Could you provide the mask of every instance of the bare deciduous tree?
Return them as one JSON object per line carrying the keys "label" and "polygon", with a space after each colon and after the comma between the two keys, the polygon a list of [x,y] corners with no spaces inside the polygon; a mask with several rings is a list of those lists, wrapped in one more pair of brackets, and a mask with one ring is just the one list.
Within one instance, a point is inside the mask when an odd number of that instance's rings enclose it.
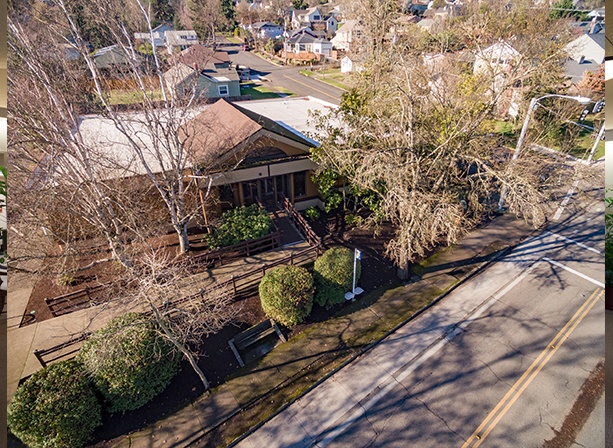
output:
{"label": "bare deciduous tree", "polygon": [[[384,217],[396,225],[396,235],[387,246],[388,255],[402,268],[439,244],[452,244],[496,208],[496,197],[502,185],[508,186],[507,205],[511,212],[521,215],[538,226],[545,220],[543,205],[552,188],[558,187],[557,178],[550,173],[552,162],[546,155],[526,150],[515,163],[508,163],[510,151],[488,135],[488,124],[497,103],[513,88],[517,88],[517,94],[529,96],[553,88],[560,72],[565,41],[559,23],[551,21],[547,7],[526,9],[526,2],[515,2],[509,11],[493,5],[476,10],[464,17],[449,19],[447,31],[462,30],[460,46],[477,54],[503,37],[510,39],[520,56],[511,63],[489,60],[492,65],[482,73],[474,73],[466,58],[467,53],[453,52],[423,55],[431,41],[431,50],[440,46],[432,34],[422,41],[377,42],[378,56],[369,58],[356,78],[357,88],[345,97],[337,114],[320,122],[320,129],[324,136],[322,146],[312,153],[322,169],[331,169],[343,176],[355,187],[375,194]],[[367,14],[361,17],[362,24],[385,23],[384,19]],[[504,65],[504,73],[497,71]]]}

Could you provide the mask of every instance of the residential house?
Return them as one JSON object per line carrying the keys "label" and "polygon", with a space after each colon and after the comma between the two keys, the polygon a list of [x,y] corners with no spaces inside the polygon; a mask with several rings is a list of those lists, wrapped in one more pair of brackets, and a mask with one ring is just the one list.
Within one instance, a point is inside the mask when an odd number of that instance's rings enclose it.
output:
{"label": "residential house", "polygon": [[326,58],[332,57],[332,43],[322,38],[314,37],[310,32],[303,32],[305,33],[296,34],[284,42],[284,57],[289,60],[300,61],[322,60]]}
{"label": "residential house", "polygon": [[362,34],[359,24],[357,20],[347,20],[337,29],[336,34],[331,40],[333,47],[338,50],[348,51],[357,50],[361,42]]}
{"label": "residential house", "polygon": [[275,40],[280,39],[283,37],[284,30],[283,26],[275,24],[271,22],[257,22],[249,26],[250,31],[256,36],[260,39],[265,41],[271,39]]}
{"label": "residential house", "polygon": [[167,31],[164,33],[165,39],[165,45],[169,54],[173,54],[179,51],[184,50],[191,46],[198,44],[198,40],[196,32],[193,30],[183,30],[179,31]]}
{"label": "residential house", "polygon": [[566,75],[574,85],[581,81],[587,71],[594,73],[596,72],[605,59],[605,34],[601,32],[597,34],[583,34],[568,44],[565,48],[569,55],[569,60],[565,63]]}
{"label": "residential house", "polygon": [[164,80],[169,89],[177,96],[194,96],[201,99],[209,99],[227,97],[240,97],[240,79],[236,69],[232,66],[227,53],[216,51],[198,44],[184,50],[171,58],[172,67],[164,75]]}
{"label": "residential house", "polygon": [[118,45],[114,45],[102,48],[101,48],[93,52],[92,57],[94,63],[98,69],[111,72],[120,72],[124,70],[129,70],[131,66],[140,66],[142,60],[137,57],[136,61],[131,61],[127,53]]}
{"label": "residential house", "polygon": [[293,29],[297,29],[303,27],[310,27],[312,22],[321,21],[323,17],[318,7],[314,7],[304,10],[293,10],[292,13],[291,25]]}
{"label": "residential house", "polygon": [[519,112],[519,103],[521,99],[520,91],[522,87],[511,87],[507,86],[507,77],[518,67],[522,60],[521,54],[511,45],[507,42],[500,40],[500,41],[476,53],[473,69],[474,75],[483,77],[491,86],[489,90],[491,95],[500,96],[497,105],[497,113],[502,116],[509,115],[516,117]]}
{"label": "residential house", "polygon": [[173,31],[172,25],[164,23],[159,25],[152,29],[151,33],[149,32],[138,32],[134,33],[134,39],[140,41],[147,42],[153,45],[157,48],[160,47],[165,46],[166,42],[166,38],[165,33],[169,31]]}

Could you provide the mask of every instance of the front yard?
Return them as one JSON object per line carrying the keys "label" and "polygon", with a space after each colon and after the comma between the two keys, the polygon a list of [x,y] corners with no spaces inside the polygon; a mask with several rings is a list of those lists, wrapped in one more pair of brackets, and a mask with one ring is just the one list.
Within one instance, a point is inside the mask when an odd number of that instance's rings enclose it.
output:
{"label": "front yard", "polygon": [[310,69],[301,70],[300,73],[305,76],[311,77],[318,80],[329,84],[340,89],[347,91],[351,90],[351,83],[348,75],[341,73],[339,68],[328,68],[330,69],[308,70]]}

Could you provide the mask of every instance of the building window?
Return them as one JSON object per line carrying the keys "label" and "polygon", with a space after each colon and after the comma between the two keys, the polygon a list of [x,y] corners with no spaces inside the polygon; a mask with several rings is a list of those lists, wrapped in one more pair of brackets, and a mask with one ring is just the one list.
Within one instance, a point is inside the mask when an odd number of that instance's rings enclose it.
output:
{"label": "building window", "polygon": [[294,173],[293,177],[294,179],[294,197],[300,197],[306,195],[306,171],[302,172]]}
{"label": "building window", "polygon": [[229,95],[229,90],[227,85],[219,85],[218,87],[218,91],[220,96],[225,96]]}

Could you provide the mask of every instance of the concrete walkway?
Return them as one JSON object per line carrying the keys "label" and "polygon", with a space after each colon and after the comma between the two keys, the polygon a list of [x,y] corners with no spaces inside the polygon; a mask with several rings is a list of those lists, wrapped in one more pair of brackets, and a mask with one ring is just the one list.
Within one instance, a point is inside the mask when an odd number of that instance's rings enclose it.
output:
{"label": "concrete walkway", "polygon": [[[489,263],[490,258],[505,248],[518,244],[534,232],[525,222],[505,214],[483,228],[470,233],[462,242],[431,257],[418,271],[421,277],[414,282],[386,293],[368,305],[360,303],[360,299],[348,306],[337,316],[314,326],[295,338],[279,346],[259,360],[243,368],[224,384],[171,416],[133,434],[105,443],[105,446],[140,448],[170,446],[180,447],[206,443],[200,439],[211,430],[221,425],[234,428],[235,432],[249,429],[234,426],[236,422],[227,419],[249,409],[263,397],[267,396],[255,418],[260,419],[282,406],[282,402],[270,401],[269,391],[280,389],[297,378],[303,381],[302,373],[335,352],[358,353],[372,340],[368,335],[375,331],[382,334],[400,324],[420,309]],[[344,397],[328,395],[324,386],[345,381],[347,374],[337,375],[329,378],[300,402],[320,402],[315,412],[327,415],[326,421],[333,422],[372,389],[368,378],[355,378],[355,387],[344,389]],[[381,364],[371,366],[376,377],[383,381],[399,366],[403,365],[412,356],[412,351],[401,359],[381,360]],[[240,446],[269,446],[270,438],[245,441]],[[293,446],[289,440],[283,444],[284,431],[282,427],[273,437],[278,446]],[[328,405],[331,400],[343,404],[340,409]],[[436,313],[432,313],[432,317],[427,320],[428,324],[436,323]],[[425,339],[416,343],[416,349],[429,342]],[[453,312],[465,315],[470,310],[459,309]]]}
{"label": "concrete walkway", "polygon": [[[14,291],[10,286],[7,301],[7,353],[8,357],[7,376],[7,398],[9,402],[14,394],[21,379],[27,377],[41,368],[40,363],[33,354],[34,350],[46,349],[69,340],[85,331],[94,331],[100,328],[111,318],[130,311],[139,311],[145,309],[129,302],[115,301],[28,325],[20,328],[19,326],[33,288],[25,287]],[[221,282],[230,279],[232,275],[242,274],[310,247],[306,242],[300,242],[289,247],[285,247],[246,258],[208,270],[187,279],[182,286],[185,295],[191,294],[216,282]]]}

